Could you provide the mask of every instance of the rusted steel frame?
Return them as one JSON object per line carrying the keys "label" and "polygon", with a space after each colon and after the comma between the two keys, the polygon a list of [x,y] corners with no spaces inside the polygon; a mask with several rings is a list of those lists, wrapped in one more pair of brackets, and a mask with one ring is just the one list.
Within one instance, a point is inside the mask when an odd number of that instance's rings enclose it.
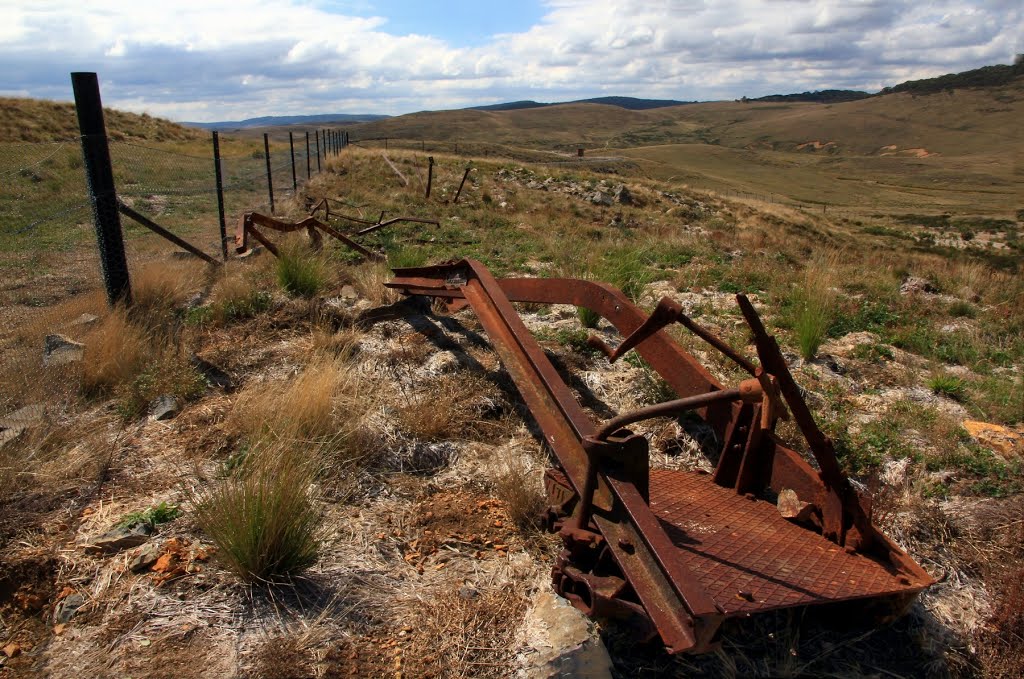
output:
{"label": "rusted steel frame", "polygon": [[[406,222],[428,224],[434,225],[436,227],[440,226],[438,221],[411,217],[398,217],[383,221],[378,221],[377,223],[367,222],[361,222],[373,225],[355,232],[359,236],[374,232],[395,223],[402,222]],[[363,221],[361,220],[352,220],[355,221]]]}
{"label": "rusted steel frame", "polygon": [[[569,304],[590,309],[609,321],[621,335],[628,336],[643,324],[648,316],[630,301],[620,290],[603,283],[573,279],[506,278],[498,280],[502,290],[511,301],[524,303]],[[723,386],[698,362],[670,338],[667,333],[661,331],[653,334],[636,348],[637,352],[668,384],[681,397],[721,390]],[[388,286],[416,294],[459,300],[464,296],[458,286],[446,285],[443,278],[439,281],[437,277],[440,271],[451,267],[418,267],[402,269],[395,273],[402,277],[391,282]],[[720,403],[710,405],[702,414],[721,439],[732,417],[732,406]]]}
{"label": "rusted steel frame", "polygon": [[[508,278],[499,280],[501,287],[511,301],[533,303],[570,304],[591,309],[613,324],[621,335],[628,337],[644,324],[648,317],[616,289],[601,283],[571,279]],[[837,487],[824,482],[821,476],[796,452],[769,434],[762,440],[760,453],[767,459],[773,475],[767,485],[777,492],[786,487],[795,490],[801,500],[819,506],[825,514],[827,507],[840,499]],[[691,356],[672,341],[664,331],[658,331],[636,346],[636,350],[681,397],[721,389],[721,385]],[[443,276],[438,280],[438,272],[451,267],[423,267],[399,270],[400,278],[388,284],[412,294],[428,295],[456,300],[463,297],[458,287],[446,284]],[[701,414],[714,429],[720,440],[726,440],[729,425],[738,414],[738,405],[712,404]],[[891,558],[898,558],[890,547],[880,545]],[[829,538],[838,541],[842,536],[839,531]],[[851,509],[855,513],[863,514],[863,510]],[[770,370],[780,366],[765,366]]]}
{"label": "rusted steel frame", "polygon": [[312,236],[317,230],[321,230],[368,259],[375,260],[382,260],[382,256],[367,249],[329,226],[310,216],[298,222],[292,223],[286,222],[258,213],[245,213],[241,218],[236,233],[236,251],[240,253],[247,249],[247,238],[250,233],[270,250],[273,254],[277,255],[277,249],[271,245],[267,239],[258,232],[255,226],[260,226],[283,232],[291,232],[303,229],[308,229]]}
{"label": "rusted steel frame", "polygon": [[[708,650],[722,617],[721,613],[691,572],[671,558],[675,547],[635,486],[635,481],[612,478],[599,471],[593,520],[606,540],[618,565],[633,587],[669,649],[673,652]],[[586,482],[588,459],[582,442],[595,433],[594,424],[579,405],[515,310],[502,288],[485,267],[471,259],[456,264],[415,270],[396,270],[399,276],[407,272],[430,273],[456,287],[472,306],[506,369],[510,374],[574,487],[580,492]],[[406,290],[403,277],[391,285]],[[623,513],[632,519],[624,522]]]}
{"label": "rusted steel frame", "polygon": [[183,249],[209,263],[220,266],[222,262],[208,255],[178,236],[160,226],[153,221],[129,207],[119,199],[117,204],[119,212],[130,218],[146,228],[177,245]]}

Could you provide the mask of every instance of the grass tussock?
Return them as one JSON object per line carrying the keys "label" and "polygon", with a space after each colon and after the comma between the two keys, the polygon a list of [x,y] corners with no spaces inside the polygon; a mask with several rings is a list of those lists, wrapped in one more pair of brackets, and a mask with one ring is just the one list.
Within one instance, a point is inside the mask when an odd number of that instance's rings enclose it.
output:
{"label": "grass tussock", "polygon": [[131,283],[132,295],[132,304],[130,308],[130,318],[153,329],[163,329],[173,324],[178,310],[183,307],[189,295],[197,291],[204,278],[203,270],[205,266],[190,262],[153,261],[139,267],[132,271]]}
{"label": "grass tussock", "polygon": [[827,334],[832,321],[834,304],[836,296],[833,290],[835,268],[840,260],[838,253],[832,253],[816,260],[807,267],[802,285],[795,290],[793,297],[793,327],[801,356],[806,360],[812,360]]}
{"label": "grass tussock", "polygon": [[525,459],[517,457],[505,457],[499,461],[491,482],[493,495],[503,501],[511,519],[520,530],[531,532],[537,530],[542,513],[546,506],[546,497],[536,470],[531,467]]}
{"label": "grass tussock", "polygon": [[283,290],[290,295],[310,298],[315,296],[328,285],[328,272],[326,263],[320,255],[312,252],[305,246],[297,242],[289,242],[281,246],[276,264],[276,276],[278,283]]}
{"label": "grass tussock", "polygon": [[191,491],[189,500],[195,520],[218,548],[218,558],[244,581],[270,581],[298,573],[314,564],[318,557],[324,530],[311,488],[317,471],[314,462],[292,447],[271,445],[251,451],[242,465],[229,477],[208,488]]}
{"label": "grass tussock", "polygon": [[399,293],[389,288],[384,287],[384,283],[392,278],[391,270],[388,264],[377,262],[368,262],[352,267],[349,272],[353,286],[360,297],[369,300],[375,307],[396,302],[400,297]]}
{"label": "grass tussock", "polygon": [[342,360],[332,357],[318,357],[296,376],[290,379],[252,385],[240,394],[230,418],[234,427],[252,441],[275,440],[305,441],[343,436],[358,428],[361,416],[367,409],[365,385],[359,375]]}
{"label": "grass tussock", "polygon": [[134,379],[142,369],[151,353],[153,340],[142,328],[130,321],[126,312],[120,308],[112,311],[99,321],[97,327],[85,337],[85,346],[82,363],[82,390],[86,395],[95,396],[109,393],[119,386]]}

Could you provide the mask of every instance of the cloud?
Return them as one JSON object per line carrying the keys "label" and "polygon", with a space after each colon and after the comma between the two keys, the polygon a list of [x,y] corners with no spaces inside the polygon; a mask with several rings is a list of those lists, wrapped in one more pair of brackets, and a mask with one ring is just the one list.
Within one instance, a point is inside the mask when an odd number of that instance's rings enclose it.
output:
{"label": "cloud", "polygon": [[187,0],[159,3],[129,3],[111,0],[40,0],[3,9],[7,18],[0,26],[0,91],[67,100],[70,92],[68,73],[76,69],[99,72],[106,104],[182,119],[208,120],[275,114],[352,111],[394,113],[525,98],[553,101],[609,94],[685,99],[716,99],[835,87],[877,89],[882,85],[1010,60],[1021,49],[1024,21],[1018,1],[977,2],[881,0],[811,2],[802,0],[639,1],[549,0],[541,20],[524,32],[497,34],[468,47],[423,34],[389,34],[387,16],[351,16],[310,0]]}

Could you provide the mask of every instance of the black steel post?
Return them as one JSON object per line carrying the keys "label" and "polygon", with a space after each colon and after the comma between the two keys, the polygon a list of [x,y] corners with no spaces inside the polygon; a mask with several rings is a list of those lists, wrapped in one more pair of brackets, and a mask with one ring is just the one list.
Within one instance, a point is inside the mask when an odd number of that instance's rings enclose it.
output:
{"label": "black steel post", "polygon": [[268,190],[270,209],[272,215],[274,212],[274,199],[272,179],[271,162],[268,133],[264,133],[263,137],[264,139],[267,176],[268,186]]}
{"label": "black steel post", "polygon": [[316,142],[317,162],[318,173],[321,172],[321,153],[320,134],[319,130],[316,130],[315,133]]}
{"label": "black steel post", "polygon": [[434,163],[434,159],[431,155],[428,159],[428,174],[426,188],[425,198],[429,199],[431,192],[433,169]]}
{"label": "black steel post", "polygon": [[112,305],[121,302],[131,304],[130,280],[117,202],[116,189],[114,182],[97,75],[90,72],[73,72],[71,76],[80,131],[85,171],[91,199],[101,265],[108,301]]}
{"label": "black steel post", "polygon": [[297,180],[295,162],[295,155],[294,148],[293,133],[289,130],[289,139],[291,160],[291,164],[293,183],[293,192],[297,195]]}
{"label": "black steel post", "polygon": [[219,136],[217,131],[213,131],[212,134],[215,174],[216,193],[218,205],[219,226],[220,232],[222,256],[225,262],[228,257],[224,198],[223,191],[222,170],[221,166],[219,144]]}
{"label": "black steel post", "polygon": [[307,180],[311,179],[311,168],[310,145],[308,130],[305,133],[306,157]]}

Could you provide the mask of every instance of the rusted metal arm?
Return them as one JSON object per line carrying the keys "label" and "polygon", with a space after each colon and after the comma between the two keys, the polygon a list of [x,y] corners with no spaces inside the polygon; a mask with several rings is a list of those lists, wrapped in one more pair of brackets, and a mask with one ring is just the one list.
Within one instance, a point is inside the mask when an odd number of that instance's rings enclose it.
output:
{"label": "rusted metal arm", "polygon": [[247,239],[250,234],[265,246],[273,255],[278,256],[277,248],[264,236],[256,229],[256,225],[282,232],[291,232],[306,229],[316,244],[321,239],[317,231],[323,231],[369,260],[383,260],[383,256],[371,251],[324,223],[311,216],[294,223],[286,222],[259,213],[251,212],[242,215],[236,230],[236,251],[242,253],[248,248]]}
{"label": "rusted metal arm", "polygon": [[745,394],[756,394],[756,400],[760,400],[761,392],[760,386],[755,379],[754,384],[756,388],[752,392],[749,388],[744,392],[738,388],[712,392],[691,397],[663,402],[635,410],[608,420],[594,435],[594,439],[601,441],[607,440],[610,435],[631,424],[641,421],[658,417],[672,416],[716,402],[738,400]]}
{"label": "rusted metal arm", "polygon": [[355,235],[364,235],[370,233],[399,222],[405,222],[429,224],[439,227],[439,221],[412,217],[398,217],[383,221],[379,221],[366,228],[357,231]]}
{"label": "rusted metal arm", "polygon": [[602,340],[594,334],[588,338],[588,343],[603,352],[612,363],[655,333],[673,323],[678,322],[730,359],[751,375],[755,373],[755,366],[726,343],[688,317],[679,304],[670,298],[664,297],[659,302],[649,318],[617,347],[613,350]]}

